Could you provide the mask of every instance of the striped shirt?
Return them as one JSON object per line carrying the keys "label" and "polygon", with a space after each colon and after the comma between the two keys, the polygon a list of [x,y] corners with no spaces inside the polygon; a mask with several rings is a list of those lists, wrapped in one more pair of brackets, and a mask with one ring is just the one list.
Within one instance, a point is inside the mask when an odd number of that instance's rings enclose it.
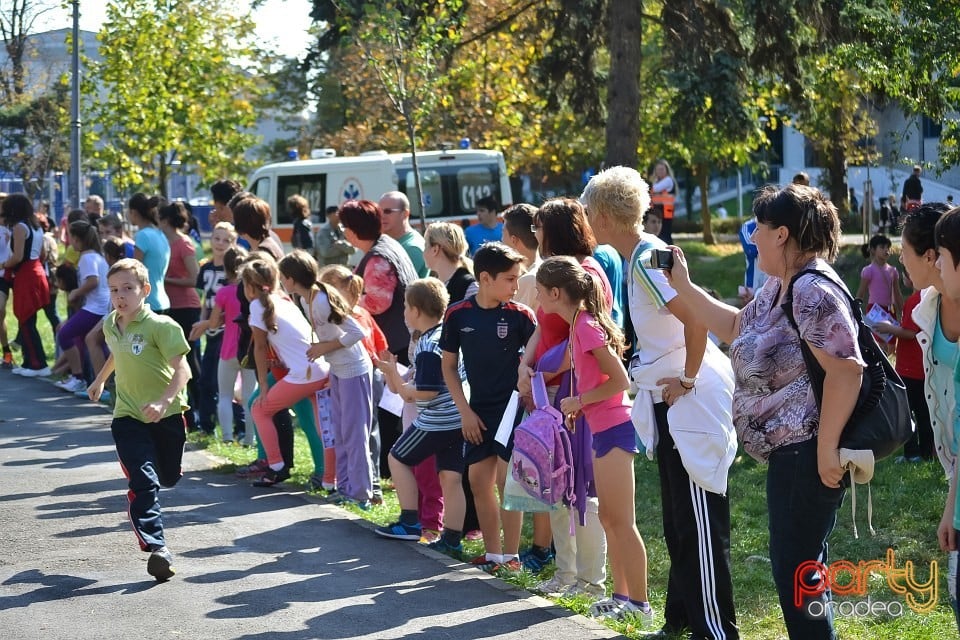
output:
{"label": "striped shirt", "polygon": [[[425,431],[441,431],[461,429],[460,415],[444,382],[441,367],[442,352],[439,342],[442,325],[437,325],[424,332],[418,341],[413,356],[414,368],[414,383],[418,391],[438,391],[433,399],[416,402],[419,413],[413,425]],[[461,368],[461,379],[465,378]]]}

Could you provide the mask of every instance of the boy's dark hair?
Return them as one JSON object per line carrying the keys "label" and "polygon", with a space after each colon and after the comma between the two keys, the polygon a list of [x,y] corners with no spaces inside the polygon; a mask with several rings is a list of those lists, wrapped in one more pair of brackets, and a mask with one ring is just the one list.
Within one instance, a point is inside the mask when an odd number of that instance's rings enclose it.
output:
{"label": "boy's dark hair", "polygon": [[105,259],[110,263],[114,263],[125,258],[125,249],[123,241],[121,239],[114,237],[104,239],[102,248]]}
{"label": "boy's dark hair", "polygon": [[242,191],[242,187],[237,181],[230,179],[223,179],[214,183],[210,188],[212,200],[226,206],[236,193]]}
{"label": "boy's dark hair", "polygon": [[904,219],[902,229],[902,240],[906,241],[915,251],[917,255],[923,255],[927,250],[936,250],[935,228],[938,221],[950,209],[945,203],[926,203],[908,213]]}
{"label": "boy's dark hair", "polygon": [[408,285],[405,291],[405,300],[407,305],[418,310],[429,318],[442,318],[449,302],[449,294],[443,282],[436,278],[426,277],[415,281]]}
{"label": "boy's dark hair", "polygon": [[490,277],[495,279],[498,275],[511,269],[517,264],[522,264],[524,259],[521,254],[501,242],[489,242],[482,245],[473,257],[474,272],[479,282],[481,273],[487,273]]}
{"label": "boy's dark hair", "polygon": [[951,254],[955,269],[960,263],[960,208],[954,208],[945,214],[937,223],[935,230],[935,238],[937,248],[946,248]]}
{"label": "boy's dark hair", "polygon": [[68,292],[76,290],[79,286],[77,269],[73,266],[68,264],[60,264],[54,271],[54,278],[58,281],[58,285],[63,291]]}
{"label": "boy's dark hair", "polygon": [[483,208],[495,212],[499,211],[499,205],[496,199],[492,196],[486,196],[481,198],[476,201],[476,208]]}
{"label": "boy's dark hair", "polygon": [[531,230],[537,210],[532,204],[521,203],[521,204],[512,205],[503,212],[504,226],[511,235],[518,237],[526,248],[534,250],[538,248],[539,244],[533,231]]}

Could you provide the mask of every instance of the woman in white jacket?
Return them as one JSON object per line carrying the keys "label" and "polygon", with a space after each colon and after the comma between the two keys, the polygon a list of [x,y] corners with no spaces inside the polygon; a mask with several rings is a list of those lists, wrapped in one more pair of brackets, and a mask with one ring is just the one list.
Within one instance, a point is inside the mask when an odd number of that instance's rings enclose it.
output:
{"label": "woman in white jacket", "polygon": [[[957,359],[957,330],[960,325],[960,303],[947,295],[942,295],[944,283],[937,265],[938,257],[935,235],[936,225],[949,208],[943,203],[929,203],[907,214],[903,224],[901,261],[915,287],[921,290],[921,300],[914,309],[912,316],[920,330],[917,337],[923,355],[924,377],[924,393],[929,408],[935,451],[950,484],[950,488],[938,530],[938,539],[943,550],[949,552],[949,574],[948,585],[953,609],[957,612],[956,584],[957,552],[954,522],[957,479],[957,447],[954,434],[954,418],[957,409],[954,376]],[[945,344],[953,343],[953,359],[938,358],[934,344],[943,345],[942,338],[946,338]]]}
{"label": "woman in white jacket", "polygon": [[693,638],[739,638],[736,624],[729,559],[730,518],[726,475],[738,449],[730,411],[734,384],[730,362],[707,338],[707,330],[670,286],[663,272],[649,267],[650,252],[667,247],[661,239],[641,231],[643,214],[650,206],[649,186],[635,170],[616,166],[591,178],[580,199],[586,207],[589,221],[598,242],[612,245],[627,261],[629,277],[628,293],[630,317],[637,333],[638,346],[631,362],[630,373],[639,390],[634,402],[633,421],[650,458],[656,450],[664,508],[663,527],[671,562],[665,612],[665,633],[692,632]]}

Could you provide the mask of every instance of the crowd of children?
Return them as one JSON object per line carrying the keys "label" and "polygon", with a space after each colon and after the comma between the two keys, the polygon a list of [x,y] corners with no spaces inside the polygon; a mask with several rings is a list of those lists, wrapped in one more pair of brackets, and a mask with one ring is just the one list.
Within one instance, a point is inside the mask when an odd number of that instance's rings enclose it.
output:
{"label": "crowd of children", "polygon": [[[52,252],[29,199],[10,195],[0,206],[0,268],[17,272],[12,284],[0,277],[0,314],[12,293],[24,363],[13,372],[25,376],[63,375],[57,387],[101,400],[111,384],[115,416],[111,428],[130,489],[130,515],[141,549],[150,553],[148,572],[161,582],[174,575],[173,557],[165,544],[158,489],[177,483],[185,430],[196,430],[257,449],[256,459],[237,473],[260,487],[273,487],[290,478],[294,444],[291,408],[308,439],[315,469],[309,487],[365,510],[382,499],[381,474],[391,474],[401,508],[397,521],[375,530],[380,537],[426,543],[434,549],[460,558],[466,532],[479,528],[485,552],[469,562],[489,572],[538,571],[555,561],[558,571],[537,587],[545,594],[591,595],[593,615],[646,622],[653,618],[647,590],[647,554],[634,514],[633,462],[640,442],[657,453],[665,499],[664,527],[671,550],[671,583],[684,592],[667,607],[714,602],[714,620],[673,612],[688,625],[705,624],[710,637],[737,637],[729,572],[729,507],[726,495],[727,450],[718,454],[719,477],[702,477],[690,468],[686,449],[667,421],[667,410],[697,387],[701,393],[670,414],[670,422],[702,414],[706,421],[717,420],[725,449],[737,449],[728,412],[733,383],[727,360],[714,346],[703,347],[706,331],[671,294],[666,278],[636,261],[637,254],[661,247],[658,211],[647,213],[637,247],[618,247],[616,224],[587,211],[575,200],[556,199],[536,208],[521,204],[505,212],[500,239],[486,238],[471,252],[462,228],[442,221],[427,227],[422,259],[435,276],[407,282],[401,296],[403,320],[412,337],[407,369],[364,304],[364,278],[342,265],[320,266],[310,250],[284,252],[269,228],[270,205],[222,180],[217,191],[229,190],[210,236],[210,257],[201,263],[184,205],[137,193],[128,203],[128,221],[138,229],[130,240],[121,217],[70,213],[64,262],[52,267],[53,290],[67,290],[68,318],[56,327],[57,362],[50,370],[36,326],[37,313],[51,305],[46,269]],[[913,292],[904,302],[889,238],[876,236],[865,246],[860,288],[875,334],[897,354],[897,367],[909,387],[918,430],[901,459],[910,463],[938,456],[953,479],[940,533],[943,548],[955,549],[955,459],[938,423],[951,419],[923,401],[933,375],[946,378],[955,361],[954,282],[938,278],[936,246],[953,246],[931,237],[943,209],[926,205],[905,218],[902,257]],[[520,551],[522,513],[504,502],[511,476],[512,431],[530,407],[528,379],[536,371],[546,372],[552,403],[565,417],[573,439],[576,499],[537,517],[532,548]],[[406,427],[380,465],[378,414],[385,393],[398,397]],[[614,319],[612,303],[626,289],[640,342],[629,374],[624,364],[624,327]],[[705,566],[691,528],[700,516],[727,541],[706,541],[716,558]],[[593,259],[599,250],[590,227],[624,256],[613,271]],[[714,574],[710,589],[682,574],[698,563]],[[11,347],[0,316],[0,339],[5,365],[12,365]],[[612,571],[613,596],[603,600],[606,563]],[[633,402],[627,392],[632,382],[650,402]],[[947,353],[952,339],[954,359],[932,358],[931,353]],[[929,286],[944,294],[930,303]]]}

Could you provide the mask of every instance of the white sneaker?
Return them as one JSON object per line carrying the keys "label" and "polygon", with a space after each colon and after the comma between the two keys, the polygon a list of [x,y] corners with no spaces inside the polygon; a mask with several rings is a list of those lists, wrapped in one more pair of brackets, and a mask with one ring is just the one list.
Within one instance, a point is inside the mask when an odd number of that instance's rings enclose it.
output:
{"label": "white sneaker", "polygon": [[555,597],[566,595],[570,595],[570,590],[576,586],[576,582],[570,582],[563,580],[559,575],[555,575],[549,579],[542,582],[535,586],[534,590],[543,594]]}
{"label": "white sneaker", "polygon": [[624,603],[615,619],[625,622],[632,622],[640,628],[646,628],[652,625],[653,621],[653,610],[648,602],[645,609],[629,601]]}
{"label": "white sneaker", "polygon": [[56,386],[65,391],[71,393],[86,393],[87,385],[84,380],[74,376],[71,377],[61,382],[56,384]]}
{"label": "white sneaker", "polygon": [[578,580],[577,584],[568,589],[565,595],[570,596],[587,596],[594,599],[604,598],[606,592],[604,586],[585,582],[582,580]]}
{"label": "white sneaker", "polygon": [[593,603],[590,609],[590,616],[596,618],[610,618],[617,619],[625,603],[612,597]]}
{"label": "white sneaker", "polygon": [[[25,377],[48,377],[53,373],[49,367],[45,367],[42,369],[36,369],[22,368],[18,374]],[[15,368],[14,373],[18,372]]]}

